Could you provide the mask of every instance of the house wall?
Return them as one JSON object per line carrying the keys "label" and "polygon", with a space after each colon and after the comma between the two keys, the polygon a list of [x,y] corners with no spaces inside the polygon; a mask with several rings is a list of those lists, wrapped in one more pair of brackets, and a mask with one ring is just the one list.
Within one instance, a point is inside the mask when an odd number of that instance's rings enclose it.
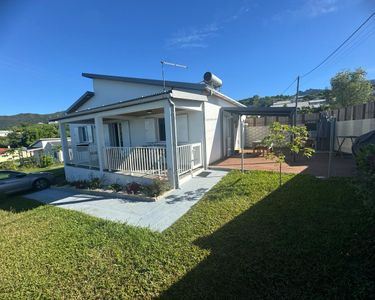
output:
{"label": "house wall", "polygon": [[[336,136],[359,136],[375,129],[375,118],[370,119],[354,120],[340,121],[336,122]],[[341,148],[341,151],[347,153],[352,153],[351,148],[352,144],[350,139],[346,139],[344,143]],[[335,150],[337,150],[339,146],[336,139],[335,144]],[[341,141],[343,139],[340,139],[340,143]]]}
{"label": "house wall", "polygon": [[[188,143],[203,142],[203,119],[202,112],[196,111],[180,111],[176,113],[177,117],[183,115],[187,116],[187,121],[188,131],[187,129],[188,140],[184,141],[179,138],[182,134],[183,126],[177,124],[177,139],[179,143]],[[156,138],[156,142],[158,142],[158,125],[157,118],[164,118],[163,114],[156,115],[150,115],[130,120],[130,124],[131,146],[141,146],[147,143],[145,133],[145,118],[154,119],[155,124]]]}
{"label": "house wall", "polygon": [[78,111],[110,104],[116,102],[128,100],[136,98],[143,96],[154,94],[162,92],[163,88],[159,86],[150,85],[117,81],[98,79],[93,79],[93,89],[95,94],[90,100],[80,107]]}
{"label": "house wall", "polygon": [[208,96],[208,102],[205,103],[205,112],[206,134],[206,148],[207,160],[208,164],[212,163],[223,158],[224,157],[223,148],[223,141],[222,122],[221,107],[236,107],[236,105],[232,104],[213,95],[214,96]]}

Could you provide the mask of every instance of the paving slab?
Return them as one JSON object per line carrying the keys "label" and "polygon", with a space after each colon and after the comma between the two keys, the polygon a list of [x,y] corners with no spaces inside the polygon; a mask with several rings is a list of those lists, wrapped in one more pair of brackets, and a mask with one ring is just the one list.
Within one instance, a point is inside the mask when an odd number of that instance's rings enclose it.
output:
{"label": "paving slab", "polygon": [[221,170],[204,171],[182,184],[181,188],[167,193],[155,202],[141,202],[129,199],[117,198],[114,196],[103,196],[91,195],[81,192],[51,188],[41,191],[25,195],[26,198],[36,200],[48,204],[63,208],[79,211],[94,216],[113,221],[124,223],[131,225],[149,228],[152,230],[161,232],[173,224],[181,217],[195,204],[202,198],[205,193],[209,190],[225,176],[228,172]]}

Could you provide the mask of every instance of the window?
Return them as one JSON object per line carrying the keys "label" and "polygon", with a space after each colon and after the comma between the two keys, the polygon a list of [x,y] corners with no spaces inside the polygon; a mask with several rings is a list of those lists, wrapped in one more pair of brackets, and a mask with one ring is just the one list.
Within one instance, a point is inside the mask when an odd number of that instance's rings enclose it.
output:
{"label": "window", "polygon": [[165,119],[163,118],[159,118],[158,121],[159,137],[159,141],[166,141],[165,126]]}
{"label": "window", "polygon": [[78,127],[78,132],[79,142],[81,143],[85,143],[89,142],[87,127],[85,126],[80,126],[82,127]]}

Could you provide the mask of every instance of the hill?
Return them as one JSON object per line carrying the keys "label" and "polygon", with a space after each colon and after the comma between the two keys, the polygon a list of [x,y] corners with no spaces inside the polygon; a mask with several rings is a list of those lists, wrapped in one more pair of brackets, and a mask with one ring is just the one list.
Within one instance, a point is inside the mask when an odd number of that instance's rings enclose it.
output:
{"label": "hill", "polygon": [[18,126],[22,124],[36,124],[41,122],[42,123],[48,123],[49,120],[63,115],[63,112],[57,112],[55,113],[47,114],[43,114],[23,113],[14,115],[6,116],[0,116],[0,129],[8,129],[14,126]]}

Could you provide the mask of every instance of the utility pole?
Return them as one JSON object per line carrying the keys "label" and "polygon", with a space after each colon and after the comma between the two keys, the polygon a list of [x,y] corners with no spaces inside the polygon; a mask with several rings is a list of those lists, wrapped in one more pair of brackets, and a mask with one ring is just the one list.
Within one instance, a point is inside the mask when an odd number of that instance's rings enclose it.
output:
{"label": "utility pole", "polygon": [[299,90],[300,77],[298,74],[297,79],[297,85],[295,101],[295,109],[294,126],[298,125],[297,124],[297,116],[298,106]]}
{"label": "utility pole", "polygon": [[[297,79],[297,85],[295,101],[295,105],[294,120],[293,125],[296,126],[297,126],[297,117],[298,105],[299,91],[299,87],[300,77],[298,74]],[[296,155],[297,154],[293,153],[293,161],[296,162]],[[293,139],[295,138],[293,134]]]}

